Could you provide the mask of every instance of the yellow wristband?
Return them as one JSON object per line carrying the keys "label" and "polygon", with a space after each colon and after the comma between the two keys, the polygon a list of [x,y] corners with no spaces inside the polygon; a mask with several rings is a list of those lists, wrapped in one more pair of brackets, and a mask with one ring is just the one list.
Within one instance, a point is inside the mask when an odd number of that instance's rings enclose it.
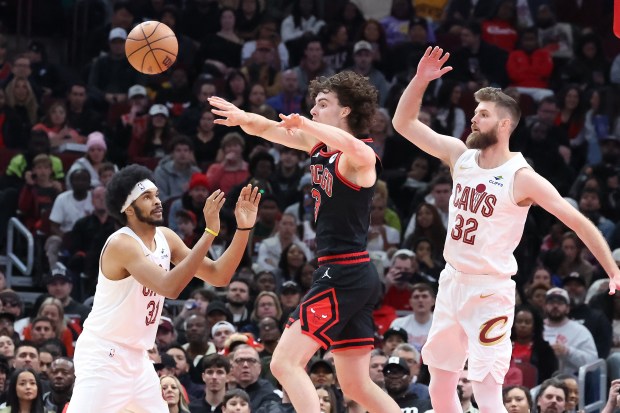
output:
{"label": "yellow wristband", "polygon": [[215,237],[216,237],[220,234],[219,233],[214,231],[207,227],[205,228],[205,232],[206,232],[214,236]]}

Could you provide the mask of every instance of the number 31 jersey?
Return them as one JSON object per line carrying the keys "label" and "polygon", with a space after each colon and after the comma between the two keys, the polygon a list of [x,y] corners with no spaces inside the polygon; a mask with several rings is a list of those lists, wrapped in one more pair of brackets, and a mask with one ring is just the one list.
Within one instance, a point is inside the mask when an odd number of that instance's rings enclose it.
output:
{"label": "number 31 jersey", "polygon": [[[153,348],[163,306],[164,298],[141,284],[132,276],[119,280],[111,280],[104,275],[100,263],[98,281],[92,310],[84,324],[84,330],[111,341],[136,349],[147,350]],[[144,254],[148,259],[168,272],[170,268],[170,249],[164,234],[157,227],[155,235],[156,247],[154,251],[150,251],[137,235],[129,227],[123,227],[109,237],[102,251],[104,251],[110,239],[121,234],[129,236],[139,243]]]}
{"label": "number 31 jersey", "polygon": [[468,274],[514,275],[517,271],[517,263],[513,253],[521,239],[528,212],[529,206],[521,207],[516,204],[513,195],[513,185],[516,172],[523,168],[531,168],[520,152],[499,167],[491,169],[480,168],[476,162],[480,151],[473,149],[465,151],[455,163],[453,173],[453,190],[450,198],[448,227],[443,259],[457,270]]}

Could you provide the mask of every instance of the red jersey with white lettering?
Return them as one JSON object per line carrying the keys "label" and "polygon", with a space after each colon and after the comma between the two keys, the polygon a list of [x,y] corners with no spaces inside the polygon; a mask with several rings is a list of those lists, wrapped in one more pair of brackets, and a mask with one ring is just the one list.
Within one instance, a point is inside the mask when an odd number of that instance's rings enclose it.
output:
{"label": "red jersey with white lettering", "polygon": [[[311,195],[315,201],[314,214],[316,229],[317,256],[322,256],[365,251],[366,249],[372,199],[374,194],[375,187],[365,188],[350,182],[338,172],[337,167],[342,151],[327,151],[327,146],[323,143],[319,143],[310,151],[312,184]],[[360,139],[366,143],[371,143],[372,139]],[[380,161],[377,157],[376,164],[380,169]]]}
{"label": "red jersey with white lettering", "polygon": [[[164,298],[141,284],[131,275],[121,280],[111,280],[103,275],[100,262],[98,281],[92,309],[84,324],[84,331],[131,348],[146,350],[153,348],[163,306]],[[169,272],[170,266],[170,249],[164,234],[156,228],[155,238],[156,248],[151,252],[138,236],[128,227],[123,227],[110,236],[106,242],[103,251],[112,237],[122,234],[129,236],[139,243],[145,256],[152,262]]]}
{"label": "red jersey with white lettering", "polygon": [[476,162],[480,151],[471,149],[464,152],[455,163],[453,173],[453,191],[450,199],[448,229],[444,251],[444,260],[458,271],[471,274],[514,275],[517,271],[517,263],[513,253],[521,239],[529,208],[516,205],[513,195],[513,185],[516,172],[521,169],[530,167],[522,155],[518,153],[502,165],[492,169],[481,169]]}

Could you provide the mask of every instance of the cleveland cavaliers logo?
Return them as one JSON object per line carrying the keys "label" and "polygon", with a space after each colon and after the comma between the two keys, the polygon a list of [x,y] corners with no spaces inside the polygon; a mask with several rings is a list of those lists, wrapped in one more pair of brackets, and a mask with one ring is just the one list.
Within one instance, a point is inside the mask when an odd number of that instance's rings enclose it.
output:
{"label": "cleveland cavaliers logo", "polygon": [[489,336],[489,333],[496,327],[500,329],[506,325],[508,321],[508,316],[502,316],[500,317],[492,318],[481,325],[480,330],[479,337],[479,341],[482,345],[487,346],[491,346],[499,343],[506,336],[506,332],[501,333],[500,335],[494,336]]}

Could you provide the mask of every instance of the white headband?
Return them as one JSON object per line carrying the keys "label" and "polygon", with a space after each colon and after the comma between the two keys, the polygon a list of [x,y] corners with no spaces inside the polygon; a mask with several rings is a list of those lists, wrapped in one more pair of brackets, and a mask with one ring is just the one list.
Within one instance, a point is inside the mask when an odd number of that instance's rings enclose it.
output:
{"label": "white headband", "polygon": [[145,192],[149,190],[157,188],[155,184],[151,181],[149,179],[145,179],[145,180],[138,182],[127,197],[125,202],[122,207],[120,211],[122,213],[137,199]]}

